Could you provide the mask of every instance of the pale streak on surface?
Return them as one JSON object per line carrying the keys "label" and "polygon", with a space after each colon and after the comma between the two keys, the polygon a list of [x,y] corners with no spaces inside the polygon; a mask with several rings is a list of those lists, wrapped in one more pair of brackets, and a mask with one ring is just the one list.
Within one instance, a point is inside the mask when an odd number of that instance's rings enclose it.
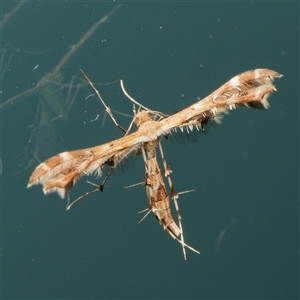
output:
{"label": "pale streak on surface", "polygon": [[232,226],[236,224],[236,219],[232,219],[229,224],[222,229],[219,234],[216,241],[215,247],[215,251],[218,252],[219,252],[221,243],[224,237],[227,232]]}
{"label": "pale streak on surface", "polygon": [[[3,18],[0,23],[0,28],[2,28],[4,24],[8,21],[9,21],[10,18],[14,16],[13,15],[26,3],[26,0],[22,0],[17,4],[16,4],[10,12],[6,14],[4,14]],[[2,10],[3,9],[3,5],[1,5]]]}

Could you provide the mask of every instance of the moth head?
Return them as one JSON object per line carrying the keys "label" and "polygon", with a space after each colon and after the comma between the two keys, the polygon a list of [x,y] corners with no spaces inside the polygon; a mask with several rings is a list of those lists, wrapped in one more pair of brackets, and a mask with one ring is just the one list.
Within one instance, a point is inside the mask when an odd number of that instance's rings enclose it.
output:
{"label": "moth head", "polygon": [[152,119],[150,112],[145,110],[138,110],[138,112],[136,113],[134,117],[134,121],[133,121],[136,126],[138,127],[143,123],[147,121],[153,120]]}

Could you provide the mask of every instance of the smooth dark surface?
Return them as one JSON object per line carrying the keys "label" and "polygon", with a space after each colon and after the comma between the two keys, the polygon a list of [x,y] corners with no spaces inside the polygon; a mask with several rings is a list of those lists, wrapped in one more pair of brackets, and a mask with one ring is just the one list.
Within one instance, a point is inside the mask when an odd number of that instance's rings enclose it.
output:
{"label": "smooth dark surface", "polygon": [[[79,299],[98,298],[211,299],[215,298],[246,299],[299,299],[299,51],[299,4],[294,2],[242,3],[235,2],[135,3],[124,4],[75,54],[61,70],[61,78],[52,78],[39,89],[2,110],[2,252],[2,299]],[[195,192],[179,196],[186,242],[201,251],[201,256],[187,250],[188,261],[184,261],[181,246],[168,235],[151,214],[138,226],[141,216],[136,213],[148,206],[143,185],[126,190],[122,187],[145,180],[142,157],[134,157],[109,179],[109,187],[79,202],[69,211],[65,211],[65,202],[56,195],[43,196],[41,185],[26,189],[29,176],[37,164],[19,166],[22,161],[32,159],[35,139],[28,144],[36,115],[41,119],[38,124],[58,133],[55,145],[49,136],[49,143],[41,144],[41,160],[63,151],[98,145],[123,136],[108,117],[102,127],[104,110],[95,97],[85,98],[94,92],[88,85],[81,87],[66,122],[59,119],[48,124],[43,123],[41,113],[36,110],[42,99],[41,92],[63,97],[67,96],[69,83],[78,84],[81,79],[72,80],[72,76],[82,77],[78,69],[83,69],[94,83],[108,83],[122,78],[129,93],[147,107],[169,114],[176,112],[204,97],[237,74],[254,68],[268,68],[283,73],[284,77],[275,81],[278,92],[270,97],[270,110],[239,109],[225,116],[222,125],[197,138],[197,142],[184,145],[167,140],[163,142],[167,162],[171,164],[174,187],[178,192],[195,188]],[[2,83],[2,102],[34,86],[52,69],[87,30],[117,4],[113,3],[25,3],[2,27],[2,59],[5,70]],[[97,86],[111,109],[132,115],[132,105],[122,94],[119,83],[105,86]],[[93,188],[82,179],[71,194],[71,199]],[[2,3],[2,14],[8,14],[16,3]],[[216,241],[222,229],[228,229],[216,253]],[[127,127],[131,119],[115,114],[122,126]],[[85,118],[92,120],[99,110],[100,116],[97,121],[85,124]],[[92,182],[101,181],[91,177]]]}

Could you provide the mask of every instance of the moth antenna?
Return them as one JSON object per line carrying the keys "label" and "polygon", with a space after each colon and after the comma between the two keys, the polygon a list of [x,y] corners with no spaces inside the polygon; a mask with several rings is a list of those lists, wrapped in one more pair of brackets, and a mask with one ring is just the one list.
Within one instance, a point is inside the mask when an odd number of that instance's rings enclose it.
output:
{"label": "moth antenna", "polygon": [[[121,88],[126,97],[131,100],[134,104],[138,104],[137,105],[145,110],[150,112],[154,114],[154,115],[158,115],[162,117],[168,117],[168,115],[157,111],[154,111],[146,107],[140,103],[128,94],[126,90],[125,89],[124,84],[122,78],[120,81]],[[134,111],[134,115],[136,115],[135,105],[133,111]]]}
{"label": "moth antenna", "polygon": [[[121,78],[120,82],[121,88],[125,96],[134,103],[146,110],[148,111],[152,111],[152,110],[146,107],[137,101],[128,94],[124,86],[123,81]],[[134,107],[134,111],[135,113],[135,109]]]}

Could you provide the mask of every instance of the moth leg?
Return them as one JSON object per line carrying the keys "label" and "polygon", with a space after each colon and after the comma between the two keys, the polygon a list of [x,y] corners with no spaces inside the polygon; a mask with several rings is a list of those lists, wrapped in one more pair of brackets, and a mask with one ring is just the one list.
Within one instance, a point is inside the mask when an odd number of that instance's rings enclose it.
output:
{"label": "moth leg", "polygon": [[158,144],[162,160],[165,172],[165,175],[167,178],[171,193],[171,198],[173,199],[177,216],[180,230],[181,230],[181,233],[180,238],[182,246],[184,257],[185,261],[186,259],[186,254],[185,247],[186,245],[184,241],[184,235],[182,223],[182,218],[180,213],[179,206],[177,200],[179,196],[178,195],[175,191],[173,187],[173,184],[170,175],[171,171],[172,172],[168,166],[167,165],[165,157],[163,151],[160,141],[159,140]]}

